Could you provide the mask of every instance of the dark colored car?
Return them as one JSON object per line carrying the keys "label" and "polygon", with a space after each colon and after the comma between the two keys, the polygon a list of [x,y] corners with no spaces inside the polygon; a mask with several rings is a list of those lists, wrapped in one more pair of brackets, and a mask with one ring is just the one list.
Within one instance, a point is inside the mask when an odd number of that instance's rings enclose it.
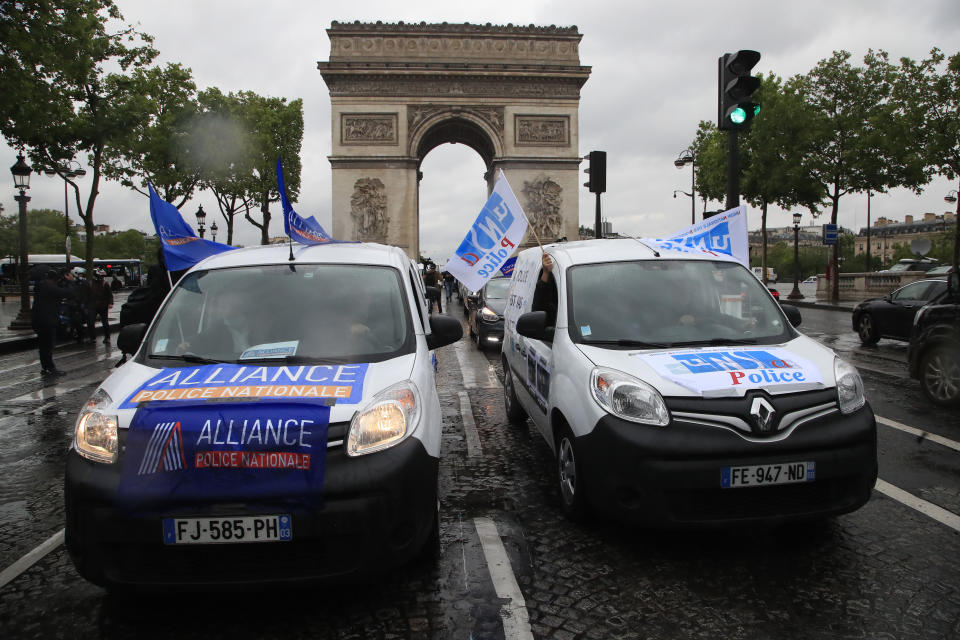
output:
{"label": "dark colored car", "polygon": [[476,338],[478,347],[481,351],[489,344],[501,345],[503,337],[503,318],[508,296],[510,284],[510,278],[502,277],[492,278],[478,293],[467,297],[469,330],[471,338]]}
{"label": "dark colored car", "polygon": [[906,258],[900,260],[885,271],[890,272],[917,271],[929,271],[940,266],[936,260],[925,258],[916,259]]}
{"label": "dark colored car", "polygon": [[873,345],[881,338],[889,338],[901,340],[909,340],[915,316],[918,310],[926,305],[939,301],[947,291],[947,281],[944,279],[924,279],[906,285],[881,298],[869,299],[860,303],[854,308],[852,316],[852,327],[857,332],[862,343],[866,345]]}
{"label": "dark colored car", "polygon": [[925,306],[917,315],[912,329],[908,351],[908,364],[911,377],[919,380],[924,393],[934,403],[943,406],[952,406],[960,404],[960,274],[954,273],[950,277],[947,293],[939,303]]}

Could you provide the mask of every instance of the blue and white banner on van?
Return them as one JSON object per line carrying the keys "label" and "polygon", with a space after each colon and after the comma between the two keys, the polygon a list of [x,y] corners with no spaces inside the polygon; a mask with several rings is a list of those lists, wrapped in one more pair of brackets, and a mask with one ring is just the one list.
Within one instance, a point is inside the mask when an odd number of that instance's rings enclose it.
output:
{"label": "blue and white banner on van", "polygon": [[529,224],[520,204],[501,170],[492,193],[462,242],[443,269],[451,273],[470,290],[478,292],[492,276],[497,275],[522,241]]}
{"label": "blue and white banner on van", "polygon": [[690,251],[725,254],[733,257],[749,269],[749,246],[746,207],[742,206],[734,208],[690,226],[665,239],[652,239],[651,242],[666,250]]}

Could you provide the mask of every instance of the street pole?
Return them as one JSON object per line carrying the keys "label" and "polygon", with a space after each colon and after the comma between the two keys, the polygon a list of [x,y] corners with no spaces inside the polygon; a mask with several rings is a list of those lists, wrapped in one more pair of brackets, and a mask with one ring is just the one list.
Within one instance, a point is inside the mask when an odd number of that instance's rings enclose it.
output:
{"label": "street pole", "polygon": [[603,238],[602,230],[601,209],[601,194],[596,192],[595,223],[595,238]]}
{"label": "street pole", "polygon": [[871,227],[871,192],[868,188],[867,195],[868,199],[867,216],[866,239],[866,267],[865,272],[872,272],[870,231]]}
{"label": "street pole", "polygon": [[691,225],[695,224],[695,170],[696,164],[695,157],[691,155],[691,164],[692,168],[691,183]]}
{"label": "street pole", "polygon": [[64,209],[65,219],[65,255],[66,269],[69,270],[70,266],[71,258],[70,254],[71,250],[70,229],[68,206],[68,184],[66,178],[64,178],[64,199],[65,205]]}
{"label": "street pole", "polygon": [[726,197],[726,210],[738,207],[740,202],[739,197],[739,166],[737,136],[737,130],[730,130],[728,133],[727,192]]}
{"label": "street pole", "polygon": [[32,325],[30,317],[29,270],[29,265],[27,239],[27,203],[32,199],[21,190],[19,195],[15,196],[15,200],[19,203],[19,214],[20,276],[20,311],[8,328],[14,330],[31,329]]}
{"label": "street pole", "polygon": [[799,277],[800,273],[798,247],[798,236],[800,225],[800,214],[794,214],[794,278],[793,289],[788,296],[788,299],[795,300],[804,298],[799,289]]}

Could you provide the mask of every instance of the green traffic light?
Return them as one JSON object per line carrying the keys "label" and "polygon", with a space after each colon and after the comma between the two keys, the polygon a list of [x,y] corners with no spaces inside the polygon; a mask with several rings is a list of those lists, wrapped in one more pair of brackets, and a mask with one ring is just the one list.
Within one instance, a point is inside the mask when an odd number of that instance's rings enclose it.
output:
{"label": "green traffic light", "polygon": [[741,124],[745,122],[746,118],[746,112],[742,107],[738,107],[730,112],[729,117],[731,121],[735,124]]}

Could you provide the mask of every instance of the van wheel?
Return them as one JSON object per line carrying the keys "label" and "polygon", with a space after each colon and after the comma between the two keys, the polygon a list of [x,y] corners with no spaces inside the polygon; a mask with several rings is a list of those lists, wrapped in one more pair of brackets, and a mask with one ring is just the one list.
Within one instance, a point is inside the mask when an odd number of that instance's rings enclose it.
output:
{"label": "van wheel", "polygon": [[584,492],[584,480],[581,466],[578,458],[574,436],[566,424],[561,424],[556,446],[556,462],[558,486],[560,491],[561,508],[565,516],[569,519],[576,522],[582,522],[587,519],[589,511]]}
{"label": "van wheel", "polygon": [[872,317],[869,313],[863,313],[860,317],[857,323],[857,330],[860,340],[863,345],[872,345],[877,343],[879,339],[874,321]]}
{"label": "van wheel", "polygon": [[960,363],[958,350],[941,345],[933,348],[922,357],[920,368],[920,381],[923,391],[932,402],[940,406],[951,406],[960,403]]}
{"label": "van wheel", "polygon": [[525,411],[519,403],[514,386],[513,376],[508,363],[505,360],[503,364],[504,376],[503,390],[504,392],[504,406],[507,419],[510,424],[515,425],[523,425],[527,419],[527,415]]}

